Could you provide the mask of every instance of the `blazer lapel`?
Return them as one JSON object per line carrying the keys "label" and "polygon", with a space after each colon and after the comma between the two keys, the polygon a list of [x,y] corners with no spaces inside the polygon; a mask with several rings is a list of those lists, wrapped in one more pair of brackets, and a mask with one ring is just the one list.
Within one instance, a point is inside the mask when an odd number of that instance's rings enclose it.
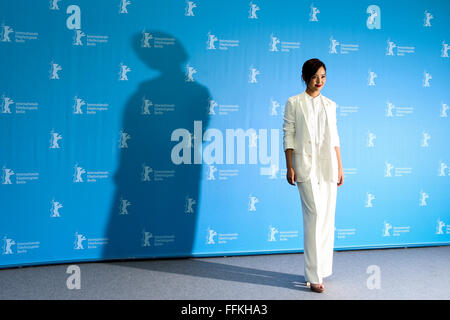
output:
{"label": "blazer lapel", "polygon": [[[311,136],[310,117],[311,116],[307,103],[308,103],[306,99],[307,99],[306,94],[304,91],[300,98],[300,108],[304,116],[305,122],[306,120],[306,125],[310,136],[311,138]],[[321,101],[324,107],[326,116],[326,121],[328,124],[329,114],[329,103],[324,98],[322,94],[321,96]],[[330,128],[329,124],[327,128]]]}
{"label": "blazer lapel", "polygon": [[323,95],[321,95],[321,100],[325,110],[326,116],[326,120],[328,123],[328,117],[329,117],[328,113],[329,109],[329,104],[323,97]]}
{"label": "blazer lapel", "polygon": [[306,99],[306,94],[304,91],[300,98],[300,109],[301,109],[305,119],[307,128],[310,136],[311,138],[311,132],[310,121],[309,117],[311,116],[309,110],[307,103],[308,103]]}

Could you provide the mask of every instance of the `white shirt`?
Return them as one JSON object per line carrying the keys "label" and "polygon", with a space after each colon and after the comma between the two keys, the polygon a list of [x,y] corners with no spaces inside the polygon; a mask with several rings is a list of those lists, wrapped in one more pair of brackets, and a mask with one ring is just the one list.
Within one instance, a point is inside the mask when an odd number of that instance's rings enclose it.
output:
{"label": "white shirt", "polygon": [[324,141],[324,135],[326,123],[326,115],[322,100],[321,94],[315,97],[313,97],[306,93],[308,109],[310,115],[309,120],[310,120],[311,136],[312,151],[314,159],[312,162],[312,172],[318,180],[323,180],[321,169],[319,165],[319,152]]}
{"label": "white shirt", "polygon": [[310,117],[309,116],[310,121],[311,135],[312,140],[311,142],[313,146],[317,146],[319,151],[322,145],[324,140],[324,136],[326,121],[326,114],[322,102],[322,98],[320,93],[317,97],[312,97],[308,94],[306,94],[308,105]]}

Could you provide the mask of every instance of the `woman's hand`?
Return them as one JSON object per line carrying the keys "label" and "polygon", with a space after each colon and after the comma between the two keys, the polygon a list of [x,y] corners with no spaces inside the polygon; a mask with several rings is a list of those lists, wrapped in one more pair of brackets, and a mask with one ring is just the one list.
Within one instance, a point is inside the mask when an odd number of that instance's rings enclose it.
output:
{"label": "woman's hand", "polygon": [[291,167],[287,169],[287,175],[286,175],[288,183],[292,185],[295,185],[296,178],[296,174],[294,169],[295,168]]}
{"label": "woman's hand", "polygon": [[337,185],[338,187],[342,185],[344,181],[344,175],[343,168],[341,167],[339,167],[338,174],[338,183]]}

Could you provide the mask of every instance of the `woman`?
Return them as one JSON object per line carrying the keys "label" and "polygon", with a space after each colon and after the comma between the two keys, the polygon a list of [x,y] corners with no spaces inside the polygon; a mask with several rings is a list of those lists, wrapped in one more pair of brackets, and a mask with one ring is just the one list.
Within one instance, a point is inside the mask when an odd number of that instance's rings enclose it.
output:
{"label": "woman", "polygon": [[318,59],[310,59],[303,64],[302,71],[302,78],[306,85],[305,91],[288,99],[285,110],[283,128],[284,132],[283,143],[286,159],[287,172],[286,179],[292,186],[297,182],[302,205],[304,236],[305,279],[311,290],[319,293],[324,291],[323,278],[332,275],[332,266],[334,239],[334,227],[337,187],[343,185],[344,177],[340,154],[340,142],[337,128],[336,111],[336,103],[322,95],[321,91],[326,83],[326,68],[324,63]]}

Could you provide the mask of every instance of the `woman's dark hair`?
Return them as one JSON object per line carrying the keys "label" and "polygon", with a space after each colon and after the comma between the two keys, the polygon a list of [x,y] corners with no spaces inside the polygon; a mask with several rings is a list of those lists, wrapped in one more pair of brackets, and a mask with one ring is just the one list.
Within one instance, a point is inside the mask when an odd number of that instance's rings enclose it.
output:
{"label": "woman's dark hair", "polygon": [[307,60],[303,65],[302,70],[302,78],[306,85],[309,83],[313,75],[315,75],[319,68],[322,67],[326,70],[326,67],[324,63],[320,60],[316,58],[315,58]]}

